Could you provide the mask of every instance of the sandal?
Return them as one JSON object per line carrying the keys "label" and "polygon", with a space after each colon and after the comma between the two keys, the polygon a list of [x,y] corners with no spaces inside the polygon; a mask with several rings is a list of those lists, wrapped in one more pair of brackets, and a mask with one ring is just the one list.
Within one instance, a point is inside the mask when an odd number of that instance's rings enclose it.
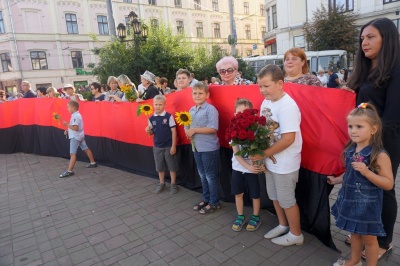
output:
{"label": "sandal", "polygon": [[200,201],[202,202],[200,202],[196,204],[195,205],[193,208],[193,210],[198,211],[199,211],[208,205],[208,202]]}
{"label": "sandal", "polygon": [[[388,257],[390,255],[389,251],[390,253],[393,249],[393,245],[389,245],[389,246],[386,250],[382,248],[380,248],[380,250],[384,250],[384,252],[383,253],[378,255],[378,261],[383,258],[386,257]],[[366,254],[365,250],[363,250],[361,256],[362,258],[366,260]]]}
{"label": "sandal", "polygon": [[349,234],[348,236],[347,234],[344,242],[346,243],[344,244],[351,245],[351,235]]}
{"label": "sandal", "polygon": [[198,212],[203,215],[208,214],[210,214],[214,212],[215,210],[220,209],[220,205],[208,205],[204,207]]}

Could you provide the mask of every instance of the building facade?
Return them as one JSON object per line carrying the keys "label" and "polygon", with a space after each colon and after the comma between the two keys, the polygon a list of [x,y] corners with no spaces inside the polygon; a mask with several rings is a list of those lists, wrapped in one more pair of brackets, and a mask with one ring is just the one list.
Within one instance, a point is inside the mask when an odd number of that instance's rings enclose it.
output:
{"label": "building facade", "polygon": [[[0,87],[9,91],[18,90],[22,80],[29,80],[34,90],[40,86],[52,86],[58,88],[67,82],[77,86],[89,84],[97,79],[91,73],[91,69],[87,67],[89,63],[98,63],[98,58],[92,51],[111,40],[110,29],[121,23],[128,24],[128,14],[133,10],[145,24],[165,23],[178,32],[184,33],[192,43],[201,43],[210,45],[219,44],[225,49],[229,49],[228,38],[230,31],[229,10],[228,1],[222,0],[195,0],[191,1],[175,0],[111,0],[112,12],[115,25],[109,25],[112,20],[108,17],[106,0],[0,0]],[[264,50],[262,38],[266,33],[264,0],[234,0],[234,14],[236,29],[238,55],[245,57],[254,54],[261,54]]]}
{"label": "building facade", "polygon": [[266,0],[265,2],[267,31],[263,38],[265,48],[264,55],[281,54],[293,47],[299,47],[307,50],[307,46],[304,35],[303,28],[303,23],[312,21],[314,12],[323,5],[328,10],[331,6],[343,5],[346,11],[352,11],[360,15],[357,23],[360,27],[367,22],[373,19],[381,17],[386,17],[392,20],[400,30],[400,0],[309,0]]}

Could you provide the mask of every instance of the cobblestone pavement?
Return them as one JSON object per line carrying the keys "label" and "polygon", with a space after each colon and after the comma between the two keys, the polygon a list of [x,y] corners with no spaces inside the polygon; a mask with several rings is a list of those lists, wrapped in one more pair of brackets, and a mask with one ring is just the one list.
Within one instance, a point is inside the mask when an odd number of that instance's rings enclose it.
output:
{"label": "cobblestone pavement", "polygon": [[[235,206],[231,203],[223,203],[223,208],[212,214],[203,216],[192,210],[192,204],[200,199],[200,194],[180,187],[177,194],[171,196],[168,190],[158,194],[153,193],[157,180],[140,176],[103,166],[93,169],[86,169],[84,162],[76,162],[75,175],[69,178],[59,179],[58,175],[64,171],[68,164],[67,159],[18,153],[6,155],[0,153],[0,265],[185,265],[303,265],[312,266],[331,265],[341,255],[324,246],[313,235],[305,234],[305,245],[282,248],[263,238],[263,234],[276,225],[277,221],[275,216],[265,211],[260,212],[263,223],[258,231],[236,233],[231,230],[231,225],[236,216]],[[400,265],[400,221],[398,216],[393,243],[396,247],[387,259],[380,261],[378,265]],[[349,248],[343,242],[346,233],[332,226],[335,244],[343,251],[342,256],[349,255]],[[245,212],[249,217],[251,209],[246,207]],[[332,194],[332,201],[337,193],[337,187]],[[400,183],[397,177],[397,190]]]}

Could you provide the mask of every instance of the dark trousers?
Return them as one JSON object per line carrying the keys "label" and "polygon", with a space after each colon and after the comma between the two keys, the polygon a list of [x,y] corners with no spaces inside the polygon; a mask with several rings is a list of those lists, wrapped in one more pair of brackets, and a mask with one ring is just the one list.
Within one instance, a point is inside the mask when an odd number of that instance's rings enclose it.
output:
{"label": "dark trousers", "polygon": [[[386,235],[385,237],[378,237],[378,243],[380,248],[387,249],[392,242],[393,236],[394,226],[396,222],[397,214],[397,202],[395,194],[395,189],[393,186],[393,189],[388,191],[384,190],[383,194],[382,217],[382,221]],[[398,146],[400,142],[398,138],[397,141],[393,141],[392,137],[392,141],[388,143],[384,138],[384,146],[390,157],[392,165],[393,176],[395,180],[399,165],[400,161],[400,157],[399,150]]]}

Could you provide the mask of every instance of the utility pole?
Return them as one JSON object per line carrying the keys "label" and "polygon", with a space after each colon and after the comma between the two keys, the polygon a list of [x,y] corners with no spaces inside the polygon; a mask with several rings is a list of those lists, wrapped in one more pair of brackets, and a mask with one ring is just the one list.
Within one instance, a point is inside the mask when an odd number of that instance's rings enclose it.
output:
{"label": "utility pole", "polygon": [[115,22],[113,16],[112,4],[111,0],[106,0],[107,9],[108,21],[109,28],[110,34],[111,36],[116,37],[116,31]]}
{"label": "utility pole", "polygon": [[229,4],[230,22],[230,39],[231,39],[229,44],[231,45],[231,52],[232,56],[236,56],[236,33],[234,17],[234,11],[233,0],[229,0]]}

